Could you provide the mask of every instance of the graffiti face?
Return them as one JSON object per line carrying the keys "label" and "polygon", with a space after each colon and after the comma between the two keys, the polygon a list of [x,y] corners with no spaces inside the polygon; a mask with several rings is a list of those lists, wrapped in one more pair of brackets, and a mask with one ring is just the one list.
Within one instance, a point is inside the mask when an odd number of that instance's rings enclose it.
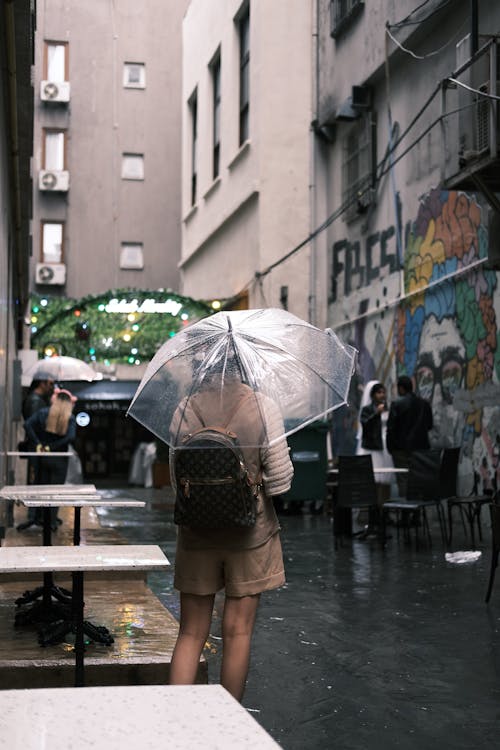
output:
{"label": "graffiti face", "polygon": [[463,416],[453,408],[453,397],[456,391],[463,386],[465,366],[465,349],[460,336],[452,320],[448,318],[439,323],[434,316],[430,316],[423,325],[420,341],[419,353],[415,373],[416,389],[419,395],[430,403],[433,411],[434,428],[431,434],[431,440],[436,445],[450,447],[460,445],[463,426]]}

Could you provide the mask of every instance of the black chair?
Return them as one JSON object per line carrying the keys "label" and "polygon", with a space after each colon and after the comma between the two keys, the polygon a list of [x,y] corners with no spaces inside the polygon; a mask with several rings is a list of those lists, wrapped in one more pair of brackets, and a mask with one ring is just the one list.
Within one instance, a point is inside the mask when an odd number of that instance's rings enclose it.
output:
{"label": "black chair", "polygon": [[492,552],[490,574],[485,602],[488,603],[490,599],[500,552],[500,492],[497,492],[489,506],[491,519],[492,541]]}
{"label": "black chair", "polygon": [[[361,537],[366,537],[368,532],[374,528],[378,513],[377,494],[371,454],[356,456],[338,456],[338,481],[333,503],[333,531],[335,539],[335,548],[337,549],[338,539],[344,535]],[[369,519],[368,528],[352,534],[352,509],[369,509]]]}
{"label": "black chair", "polygon": [[481,514],[482,508],[492,500],[492,495],[485,494],[481,495],[475,494],[465,497],[457,496],[457,473],[460,448],[444,449],[443,468],[447,461],[447,466],[443,473],[443,482],[446,486],[446,495],[448,510],[448,546],[451,546],[453,531],[453,510],[458,509],[462,523],[464,534],[466,534],[466,520],[469,526],[472,548],[476,549],[475,526],[478,530],[479,540],[482,540]]}
{"label": "black chair", "polygon": [[429,525],[426,510],[431,507],[436,509],[443,546],[446,546],[447,539],[445,515],[442,507],[443,495],[443,488],[441,484],[442,458],[442,449],[430,449],[411,452],[409,464],[407,487],[407,494],[405,498],[394,498],[384,503],[382,516],[384,535],[385,536],[386,517],[388,512],[395,511],[396,515],[396,524],[398,532],[402,527],[405,540],[410,541],[411,528],[415,529],[416,546],[419,546],[419,528],[422,528],[431,545],[432,543]]}

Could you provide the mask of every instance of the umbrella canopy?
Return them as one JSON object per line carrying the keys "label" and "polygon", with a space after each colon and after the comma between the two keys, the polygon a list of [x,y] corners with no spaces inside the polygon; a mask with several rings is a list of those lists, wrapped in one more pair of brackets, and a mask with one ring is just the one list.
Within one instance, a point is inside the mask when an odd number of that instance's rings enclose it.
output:
{"label": "umbrella canopy", "polygon": [[56,356],[40,360],[27,370],[25,375],[33,380],[41,380],[50,379],[56,381],[92,381],[102,379],[102,373],[96,373],[90,365],[82,360],[67,356]]}
{"label": "umbrella canopy", "polygon": [[[243,444],[270,444],[281,437],[267,434],[269,408],[278,408],[284,421],[285,435],[289,435],[346,403],[349,386],[354,367],[356,350],[342,343],[332,331],[324,332],[280,308],[217,313],[190,326],[162,345],[149,364],[129,409],[128,413],[158,437],[173,447],[180,443],[186,431],[181,428],[183,417],[192,408],[198,414],[202,404],[213,425],[219,416],[232,412],[243,397],[253,396],[254,402],[247,405],[253,414],[254,428],[239,441]],[[261,430],[256,425],[260,413]]]}

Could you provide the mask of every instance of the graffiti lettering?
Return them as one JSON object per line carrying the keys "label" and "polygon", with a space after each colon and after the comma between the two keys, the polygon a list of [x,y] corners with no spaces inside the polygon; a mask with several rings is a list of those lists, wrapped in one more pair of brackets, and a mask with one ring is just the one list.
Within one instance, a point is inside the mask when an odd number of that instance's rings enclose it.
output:
{"label": "graffiti lettering", "polygon": [[[365,264],[362,260],[361,245],[359,241],[350,242],[347,238],[334,243],[332,250],[332,269],[330,303],[336,302],[340,296],[347,297],[355,290],[368,286],[380,276],[381,269],[387,268],[390,274],[399,268],[395,235],[395,226],[391,226],[386,229],[367,236],[364,245]],[[343,279],[343,295],[338,285],[342,283]]]}

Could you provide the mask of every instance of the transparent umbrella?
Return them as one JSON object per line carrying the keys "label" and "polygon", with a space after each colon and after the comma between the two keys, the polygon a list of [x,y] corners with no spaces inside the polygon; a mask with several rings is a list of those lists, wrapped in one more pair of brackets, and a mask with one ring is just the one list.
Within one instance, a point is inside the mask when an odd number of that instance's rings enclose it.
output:
{"label": "transparent umbrella", "polygon": [[66,356],[56,356],[40,360],[27,370],[24,374],[32,380],[37,379],[51,379],[57,381],[92,381],[102,379],[102,373],[96,373],[90,365],[84,361],[77,358]]}
{"label": "transparent umbrella", "polygon": [[254,428],[239,440],[243,444],[270,445],[281,437],[267,434],[268,421],[265,416],[272,401],[278,408],[284,421],[285,435],[289,435],[346,403],[349,386],[354,367],[356,350],[345,344],[331,331],[325,332],[283,310],[273,308],[218,313],[188,327],[161,346],[149,364],[128,411],[130,415],[163,441],[174,447],[182,441],[186,431],[182,426],[183,418],[191,409],[198,413],[202,404],[204,414],[208,413],[213,425],[219,416],[233,412],[242,398],[253,398]]}

